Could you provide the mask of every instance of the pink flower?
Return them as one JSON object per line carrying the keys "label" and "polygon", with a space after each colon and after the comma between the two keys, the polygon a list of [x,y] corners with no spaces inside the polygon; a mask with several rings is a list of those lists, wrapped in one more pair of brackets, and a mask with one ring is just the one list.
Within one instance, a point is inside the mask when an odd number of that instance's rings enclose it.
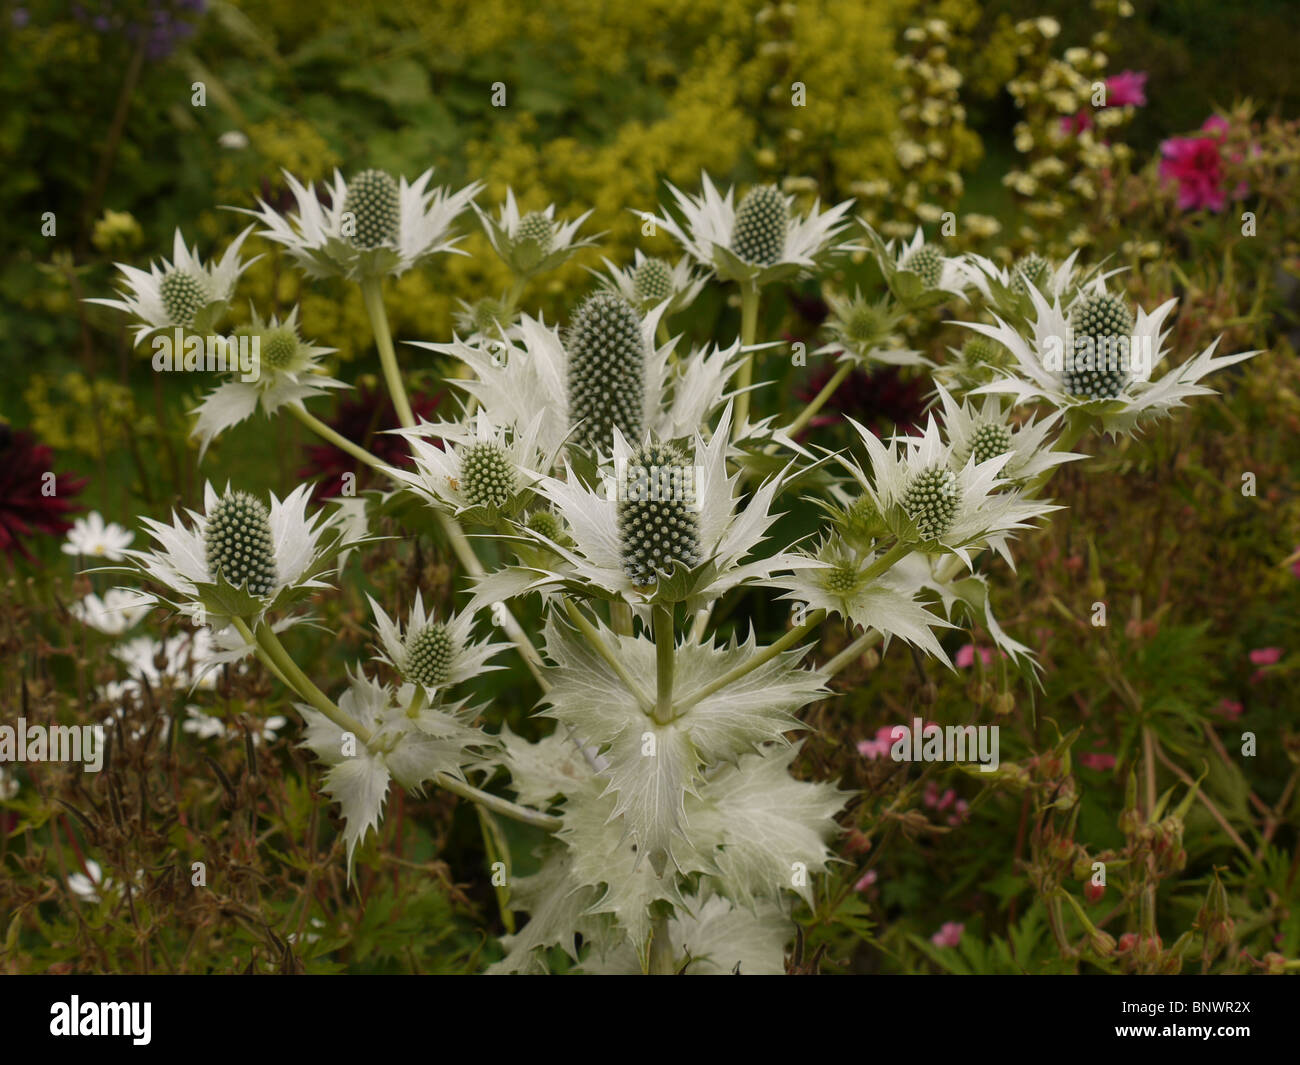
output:
{"label": "pink flower", "polygon": [[1275,664],[1279,661],[1283,653],[1283,649],[1279,647],[1265,647],[1249,651],[1249,658],[1252,663],[1259,666],[1263,666]]}
{"label": "pink flower", "polygon": [[954,827],[963,823],[968,819],[969,811],[969,805],[965,799],[958,799],[953,808],[953,813],[948,819],[948,824]]}
{"label": "pink flower", "polygon": [[1244,710],[1243,704],[1239,702],[1225,698],[1217,705],[1216,710],[1218,713],[1232,720],[1239,718]]}
{"label": "pink flower", "polygon": [[931,936],[931,943],[939,947],[957,947],[964,931],[964,924],[956,922],[946,922],[941,926],[940,930]]}
{"label": "pink flower", "polygon": [[860,755],[869,760],[874,760],[888,756],[891,747],[893,742],[892,733],[895,727],[886,725],[877,730],[873,739],[858,741],[857,748]]}
{"label": "pink flower", "polygon": [[1080,755],[1079,760],[1084,767],[1099,771],[1107,771],[1113,769],[1116,763],[1116,757],[1112,754],[1101,752],[1090,752]]}
{"label": "pink flower", "polygon": [[1060,127],[1063,134],[1068,135],[1076,135],[1093,126],[1093,122],[1088,111],[1081,111],[1072,116],[1063,116],[1060,120]]}
{"label": "pink flower", "polygon": [[866,872],[854,885],[854,890],[858,892],[862,892],[876,883],[878,876],[877,871],[873,869]]}
{"label": "pink flower", "polygon": [[1126,70],[1109,77],[1105,80],[1107,106],[1116,107],[1129,106],[1145,106],[1147,102],[1145,94],[1145,87],[1148,76],[1146,72]]}
{"label": "pink flower", "polygon": [[993,650],[989,648],[977,647],[971,643],[960,648],[955,658],[955,663],[958,668],[970,668],[974,663],[976,650],[985,666],[989,665],[993,660]]}
{"label": "pink flower", "polygon": [[[1208,209],[1218,213],[1225,208],[1227,195],[1221,147],[1230,128],[1228,120],[1213,114],[1202,125],[1202,135],[1183,138],[1172,138],[1162,142],[1160,149],[1162,157],[1159,167],[1159,176],[1163,182],[1177,181],[1178,186],[1178,207],[1183,210]],[[1248,192],[1245,182],[1239,182],[1233,193],[1234,198],[1242,199]],[[1239,156],[1233,155],[1234,161],[1239,161]]]}

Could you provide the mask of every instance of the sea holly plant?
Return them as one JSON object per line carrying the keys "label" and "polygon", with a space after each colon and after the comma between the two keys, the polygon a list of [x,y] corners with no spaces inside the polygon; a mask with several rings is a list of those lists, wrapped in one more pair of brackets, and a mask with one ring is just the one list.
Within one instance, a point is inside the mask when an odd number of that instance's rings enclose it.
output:
{"label": "sea holly plant", "polygon": [[[1181,359],[1165,349],[1174,300],[1149,313],[1132,305],[1116,274],[1027,256],[1007,271],[975,258],[947,256],[921,233],[899,246],[866,231],[879,268],[878,291],[838,292],[827,270],[846,244],[851,203],[803,212],[774,185],[723,194],[706,174],[698,196],[669,187],[680,221],[665,210],[661,223],[685,253],[675,264],[643,253],[571,297],[563,324],[516,312],[522,286],[463,335],[412,342],[410,361],[441,360],[458,392],[434,421],[414,418],[384,309],[382,281],[456,249],[455,220],[470,204],[517,280],[541,275],[587,244],[553,209],[521,214],[512,191],[496,217],[473,205],[479,184],[454,192],[366,169],[328,186],[328,205],[290,176],[297,210],[286,217],[259,202],[260,232],[309,277],[335,276],[361,285],[408,462],[384,461],[313,416],[305,404],[341,383],[324,376],[327,349],[301,340],[297,318],[253,314],[269,379],[246,387],[223,383],[200,407],[196,431],[205,445],[260,409],[270,418],[285,412],[380,475],[383,487],[308,511],[310,485],[266,500],[237,486],[206,487],[202,509],[143,524],[155,545],[126,552],[124,565],[149,598],[212,627],[225,662],[256,657],[301,714],[301,743],[321,764],[321,789],[338,808],[349,878],[381,841],[393,790],[444,789],[477,806],[506,928],[490,972],[780,973],[794,968],[798,920],[814,905],[856,796],[805,759],[809,708],[832,697],[837,676],[876,647],[906,646],[909,668],[951,668],[954,631],[979,626],[1029,687],[1042,667],[992,612],[996,581],[1015,563],[1017,542],[1062,508],[1045,490],[1087,432],[1132,433],[1208,389],[1200,380],[1255,353]],[[290,649],[314,599],[355,578],[345,560],[373,549],[381,517],[386,538],[412,550],[433,530],[458,562],[459,609],[444,607],[417,583],[391,602],[367,588],[373,661],[348,663],[342,683]],[[819,283],[832,310],[823,353],[840,355],[841,367],[814,399],[792,411],[778,400],[751,424],[758,295],[764,286]],[[881,363],[936,375],[935,403],[917,431],[880,436],[850,419],[847,447],[793,443],[853,369]],[[981,377],[943,371],[906,330],[944,304],[989,348]],[[741,286],[739,335],[673,337],[663,324],[711,282]],[[479,679],[506,669],[532,709],[531,721],[509,728]],[[146,331],[185,315],[163,304],[116,301]],[[757,425],[786,427],[765,435],[766,468],[747,466],[742,445]],[[790,607],[776,635],[744,607],[764,600]],[[819,636],[838,627],[841,651],[818,662]],[[237,279],[240,236],[221,261],[222,277]],[[1023,775],[1007,768],[981,785],[1024,785]],[[152,293],[170,273],[127,273]]]}

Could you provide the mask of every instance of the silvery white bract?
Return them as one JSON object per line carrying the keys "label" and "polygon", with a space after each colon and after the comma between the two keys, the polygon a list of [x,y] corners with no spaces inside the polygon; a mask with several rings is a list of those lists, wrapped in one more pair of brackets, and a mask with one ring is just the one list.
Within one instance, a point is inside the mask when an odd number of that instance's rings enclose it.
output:
{"label": "silvery white bract", "polygon": [[237,330],[235,336],[257,337],[260,350],[257,379],[246,381],[238,378],[224,382],[206,396],[191,413],[198,415],[192,435],[200,441],[200,461],[210,444],[221,432],[242,422],[259,409],[269,418],[284,406],[306,410],[303,400],[349,386],[324,374],[319,360],[337,349],[303,342],[299,334],[298,309],[296,305],[283,322],[275,315],[264,322],[254,308],[251,323]]}
{"label": "silvery white bract", "polygon": [[338,804],[343,817],[349,876],[356,846],[380,820],[390,781],[395,780],[403,787],[415,789],[441,774],[463,780],[462,766],[479,762],[475,749],[492,746],[492,739],[451,713],[425,706],[413,713],[396,699],[391,688],[358,672],[349,671],[349,686],[337,701],[338,708],[365,729],[364,736],[347,731],[308,704],[296,704],[307,724],[303,745],[329,766],[321,788]]}
{"label": "silvery white bract", "polygon": [[867,368],[875,364],[903,366],[934,366],[933,362],[917,350],[906,348],[902,337],[897,331],[904,313],[892,304],[888,296],[874,303],[866,301],[858,290],[851,299],[829,291],[824,295],[831,314],[823,328],[832,338],[831,342],[814,351],[813,355],[838,354],[842,361],[850,361]]}
{"label": "silvery white bract", "polygon": [[635,249],[633,266],[620,268],[608,259],[603,259],[608,275],[596,274],[597,278],[645,312],[667,300],[667,306],[662,313],[664,319],[691,305],[701,292],[708,279],[708,275],[696,269],[688,256],[680,256],[674,265],[664,260],[646,256],[640,249]]}
{"label": "silvery white bract", "polygon": [[260,257],[244,261],[238,257],[242,244],[252,230],[250,225],[234,239],[219,260],[204,264],[196,248],[187,249],[180,228],[175,231],[172,261],[164,259],[143,270],[120,263],[115,264],[123,276],[125,288],[119,299],[91,298],[85,301],[121,310],[136,320],[133,343],[137,346],[152,334],[177,328],[197,334],[209,333],[227,308],[239,276]]}
{"label": "silvery white bract", "polygon": [[[560,332],[537,319],[527,316],[507,333],[507,343],[471,344],[456,338],[449,344],[414,344],[461,360],[474,371],[474,378],[448,380],[475,398],[494,424],[524,428],[541,412],[543,417],[537,445],[548,454],[556,453],[570,440],[568,358]],[[728,396],[727,383],[743,355],[739,344],[689,352],[673,361],[676,339],[661,345],[655,342],[656,328],[665,308],[657,305],[644,316],[641,327],[645,346],[643,405],[649,432],[660,440],[672,440],[690,436],[716,413]]]}
{"label": "silvery white bract", "polygon": [[[372,597],[367,597],[375,619],[375,629],[381,653],[378,657],[396,670],[406,684],[422,687],[426,700],[433,701],[438,693],[486,672],[502,667],[487,664],[492,657],[510,645],[502,643],[470,642],[473,615],[466,610],[441,622],[437,621],[430,610],[427,614],[421,594],[417,591],[404,628],[392,619]],[[405,688],[400,694],[403,702],[409,702]]]}
{"label": "silvery white bract", "polygon": [[471,205],[481,222],[491,246],[517,276],[525,277],[544,272],[560,265],[582,247],[594,246],[597,235],[575,240],[577,232],[592,213],[590,209],[571,222],[557,223],[554,217],[556,209],[554,203],[539,212],[520,213],[512,189],[507,188],[506,200],[495,219],[475,203]]}
{"label": "silvery white bract", "polygon": [[[1215,394],[1215,390],[1198,383],[1208,374],[1256,356],[1259,350],[1216,357],[1218,338],[1199,354],[1155,378],[1154,373],[1169,355],[1165,343],[1171,331],[1164,326],[1178,301],[1173,297],[1149,313],[1139,306],[1129,337],[1130,367],[1112,397],[1104,398],[1075,394],[1068,386],[1075,334],[1070,322],[1070,311],[1058,300],[1051,303],[1035,288],[1028,293],[1036,315],[1028,337],[995,315],[996,326],[973,323],[960,323],[1004,345],[1016,359],[1014,369],[1002,372],[999,379],[975,389],[972,394],[1009,394],[1017,404],[1042,400],[1067,413],[1076,412],[1094,418],[1098,429],[1112,436],[1133,432],[1146,423],[1160,419],[1192,397]],[[1085,296],[1109,295],[1101,277],[1086,287],[1072,305],[1074,309]]]}
{"label": "silvery white bract", "polygon": [[744,247],[737,251],[738,217],[734,186],[723,196],[706,173],[701,173],[701,195],[693,197],[668,184],[683,222],[679,223],[667,210],[653,220],[667,231],[695,261],[722,280],[761,286],[811,273],[823,265],[829,256],[855,249],[839,239],[848,227],[847,214],[853,203],[852,199],[821,211],[819,199],[807,214],[800,214],[793,209],[794,198],[774,191],[785,211],[784,226],[772,219],[771,252],[758,258],[748,258]]}
{"label": "silvery white bract", "polygon": [[1053,301],[1060,300],[1068,304],[1081,288],[1094,280],[1104,280],[1121,273],[1124,267],[1102,273],[1099,266],[1081,267],[1076,263],[1081,249],[1077,249],[1056,267],[1035,252],[1022,257],[1010,266],[1001,266],[984,256],[969,252],[964,258],[975,268],[969,275],[974,284],[993,305],[1011,313],[1022,308],[1027,310],[1032,307],[1027,291],[1031,286]]}
{"label": "silvery white bract", "polygon": [[296,201],[297,212],[283,216],[259,198],[257,210],[233,208],[258,219],[265,226],[258,235],[282,245],[305,273],[316,278],[336,276],[352,280],[401,275],[440,251],[462,254],[455,246],[460,238],[451,234],[452,224],[484,186],[479,181],[453,193],[444,188],[427,189],[434,171],[430,168],[411,184],[403,177],[397,182],[395,225],[377,246],[358,246],[346,223],[356,221],[346,218],[350,186],[336,169],[333,184],[326,184],[330,205],[322,205],[311,182],[304,187],[291,173],[283,172]]}
{"label": "silvery white bract", "polygon": [[1051,445],[1051,434],[1060,421],[1060,412],[1053,411],[1039,421],[1032,417],[1018,424],[1011,420],[1009,411],[997,397],[988,396],[977,406],[968,399],[958,402],[947,389],[938,384],[937,389],[943,411],[943,429],[957,464],[964,465],[967,458],[974,458],[977,463],[1002,454],[1009,456],[999,475],[1008,481],[1019,482],[1032,480],[1064,463],[1088,458],[1083,454],[1055,450]]}
{"label": "silvery white bract", "polygon": [[977,464],[971,456],[959,464],[950,444],[944,441],[932,415],[922,435],[897,438],[886,446],[870,430],[849,418],[867,450],[871,476],[851,461],[845,462],[895,537],[928,552],[954,554],[971,568],[971,551],[989,546],[1014,566],[1007,544],[1011,533],[1030,527],[1031,520],[1061,508],[1024,496],[999,475],[1010,457],[1005,453]]}
{"label": "silvery white bract", "polygon": [[977,287],[977,271],[961,258],[945,255],[939,245],[926,242],[922,228],[918,227],[910,242],[890,240],[886,243],[871,226],[859,220],[867,234],[882,275],[891,293],[908,310],[917,311],[936,306],[957,297],[964,300],[970,287]]}
{"label": "silvery white bract", "polygon": [[[496,424],[485,407],[476,414],[472,430],[457,422],[421,422],[413,428],[393,431],[407,440],[416,469],[385,467],[385,473],[426,500],[451,510],[461,521],[487,525],[496,525],[499,517],[515,517],[534,497],[533,486],[555,462],[555,449],[544,446],[542,439],[547,418],[545,411],[536,411],[526,423],[513,427]],[[440,440],[442,447],[429,443],[427,437]]]}

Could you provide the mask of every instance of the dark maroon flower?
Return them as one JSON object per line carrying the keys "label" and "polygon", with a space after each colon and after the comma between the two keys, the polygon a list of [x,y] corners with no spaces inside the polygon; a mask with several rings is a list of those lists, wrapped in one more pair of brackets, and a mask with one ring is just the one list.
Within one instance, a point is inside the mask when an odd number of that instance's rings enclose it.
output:
{"label": "dark maroon flower", "polygon": [[[326,423],[342,436],[364,448],[389,465],[412,465],[409,448],[402,437],[386,432],[401,425],[388,393],[369,386],[362,386],[338,401],[334,416]],[[343,475],[348,472],[356,476],[355,488],[359,491],[379,477],[371,468],[328,442],[308,446],[308,463],[297,472],[303,480],[318,479],[314,495],[319,499],[342,495]],[[442,397],[411,393],[410,399],[412,410],[417,418],[430,419]]]}
{"label": "dark maroon flower", "polygon": [[[857,367],[845,378],[825,405],[809,422],[808,429],[840,423],[847,414],[880,436],[885,433],[919,431],[925,406],[923,382],[919,378],[902,376],[898,367],[883,366],[870,372]],[[817,395],[835,372],[836,366],[828,362],[827,366],[813,374],[797,396],[806,404]]]}
{"label": "dark maroon flower", "polygon": [[35,534],[62,535],[73,525],[65,516],[80,509],[71,499],[85,488],[86,480],[66,473],[58,474],[53,471],[55,456],[51,447],[38,443],[30,432],[12,429],[8,424],[0,424],[0,550],[11,557],[17,552],[30,561],[33,557],[22,540]]}

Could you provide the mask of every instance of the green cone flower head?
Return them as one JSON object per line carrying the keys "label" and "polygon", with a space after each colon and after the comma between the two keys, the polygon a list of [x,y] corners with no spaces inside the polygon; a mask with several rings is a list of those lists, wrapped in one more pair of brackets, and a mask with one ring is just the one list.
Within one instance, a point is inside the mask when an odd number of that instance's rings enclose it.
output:
{"label": "green cone flower head", "polygon": [[979,464],[1004,454],[1011,450],[1012,444],[1011,432],[1006,425],[994,422],[985,422],[976,429],[971,445],[970,454],[974,459],[975,463]]}
{"label": "green cone flower head", "polygon": [[974,334],[966,340],[962,347],[962,357],[969,364],[973,366],[991,365],[995,366],[1004,364],[1009,354],[1003,345],[988,337],[978,334]]}
{"label": "green cone flower head", "polygon": [[902,263],[900,268],[915,274],[920,278],[925,289],[932,290],[939,286],[943,272],[943,256],[938,246],[925,244],[910,253]]}
{"label": "green cone flower head", "polygon": [[902,500],[904,509],[916,527],[919,534],[925,540],[937,539],[950,529],[958,507],[958,487],[955,474],[945,467],[933,466],[916,473],[908,486]]}
{"label": "green cone flower head", "polygon": [[1113,293],[1099,291],[1083,295],[1070,311],[1069,322],[1074,337],[1073,360],[1067,359],[1062,378],[1066,390],[1074,395],[1091,399],[1111,399],[1117,397],[1126,385],[1129,375],[1129,347],[1135,323],[1131,312],[1122,297]]}
{"label": "green cone flower head", "polygon": [[369,169],[355,175],[348,184],[343,210],[352,214],[353,230],[349,240],[359,249],[373,249],[393,242],[398,235],[401,216],[399,187],[394,178],[383,170]]}
{"label": "green cone flower head", "polygon": [[608,451],[612,446],[613,429],[617,427],[629,441],[639,440],[643,434],[644,383],[646,348],[640,317],[633,306],[619,295],[609,291],[600,291],[589,296],[576,311],[567,336],[570,420],[581,425],[580,431],[588,447]]}
{"label": "green cone flower head", "polygon": [[545,213],[535,211],[524,215],[520,220],[512,241],[512,250],[515,260],[521,269],[527,270],[537,265],[550,251],[555,238],[555,228],[553,220]]}
{"label": "green cone flower head", "polygon": [[173,269],[162,278],[159,289],[164,310],[170,319],[183,327],[187,328],[192,325],[198,313],[208,302],[207,292],[202,282],[191,273],[185,270]]}
{"label": "green cone flower head", "polygon": [[528,514],[525,527],[540,534],[553,542],[562,544],[566,538],[560,518],[551,511],[546,509],[536,509]]}
{"label": "green cone flower head", "polygon": [[785,197],[773,184],[752,188],[741,201],[736,212],[731,247],[736,255],[747,262],[766,266],[776,263],[782,256],[790,223],[789,208]]}
{"label": "green cone flower head", "polygon": [[269,596],[276,583],[275,556],[268,512],[259,500],[243,491],[226,494],[209,512],[205,538],[206,559],[209,572],[215,577],[219,576],[235,588],[245,587],[249,594],[258,597]]}
{"label": "green cone flower head", "polygon": [[677,562],[693,568],[699,561],[699,531],[693,479],[689,474],[683,454],[673,446],[660,443],[649,443],[634,450],[627,461],[627,489],[618,505],[618,528],[625,571],[634,584],[644,586],[657,583],[657,570],[669,569]]}
{"label": "green cone flower head", "polygon": [[447,682],[457,649],[454,641],[444,625],[430,622],[423,627],[412,637],[408,637],[406,648],[405,680],[430,688],[436,688]]}
{"label": "green cone flower head", "polygon": [[500,446],[491,442],[480,442],[470,447],[463,455],[461,461],[461,489],[470,505],[493,506],[501,507],[509,502],[517,487],[517,479],[513,464]]}
{"label": "green cone flower head", "polygon": [[673,296],[673,269],[665,260],[658,258],[647,258],[634,270],[632,278],[634,298],[639,304],[654,306]]}
{"label": "green cone flower head", "polygon": [[1011,288],[1014,293],[1021,296],[1027,296],[1030,284],[1041,291],[1051,275],[1051,267],[1047,260],[1039,254],[1031,252],[1023,256],[1014,263],[1011,273],[1012,277]]}

